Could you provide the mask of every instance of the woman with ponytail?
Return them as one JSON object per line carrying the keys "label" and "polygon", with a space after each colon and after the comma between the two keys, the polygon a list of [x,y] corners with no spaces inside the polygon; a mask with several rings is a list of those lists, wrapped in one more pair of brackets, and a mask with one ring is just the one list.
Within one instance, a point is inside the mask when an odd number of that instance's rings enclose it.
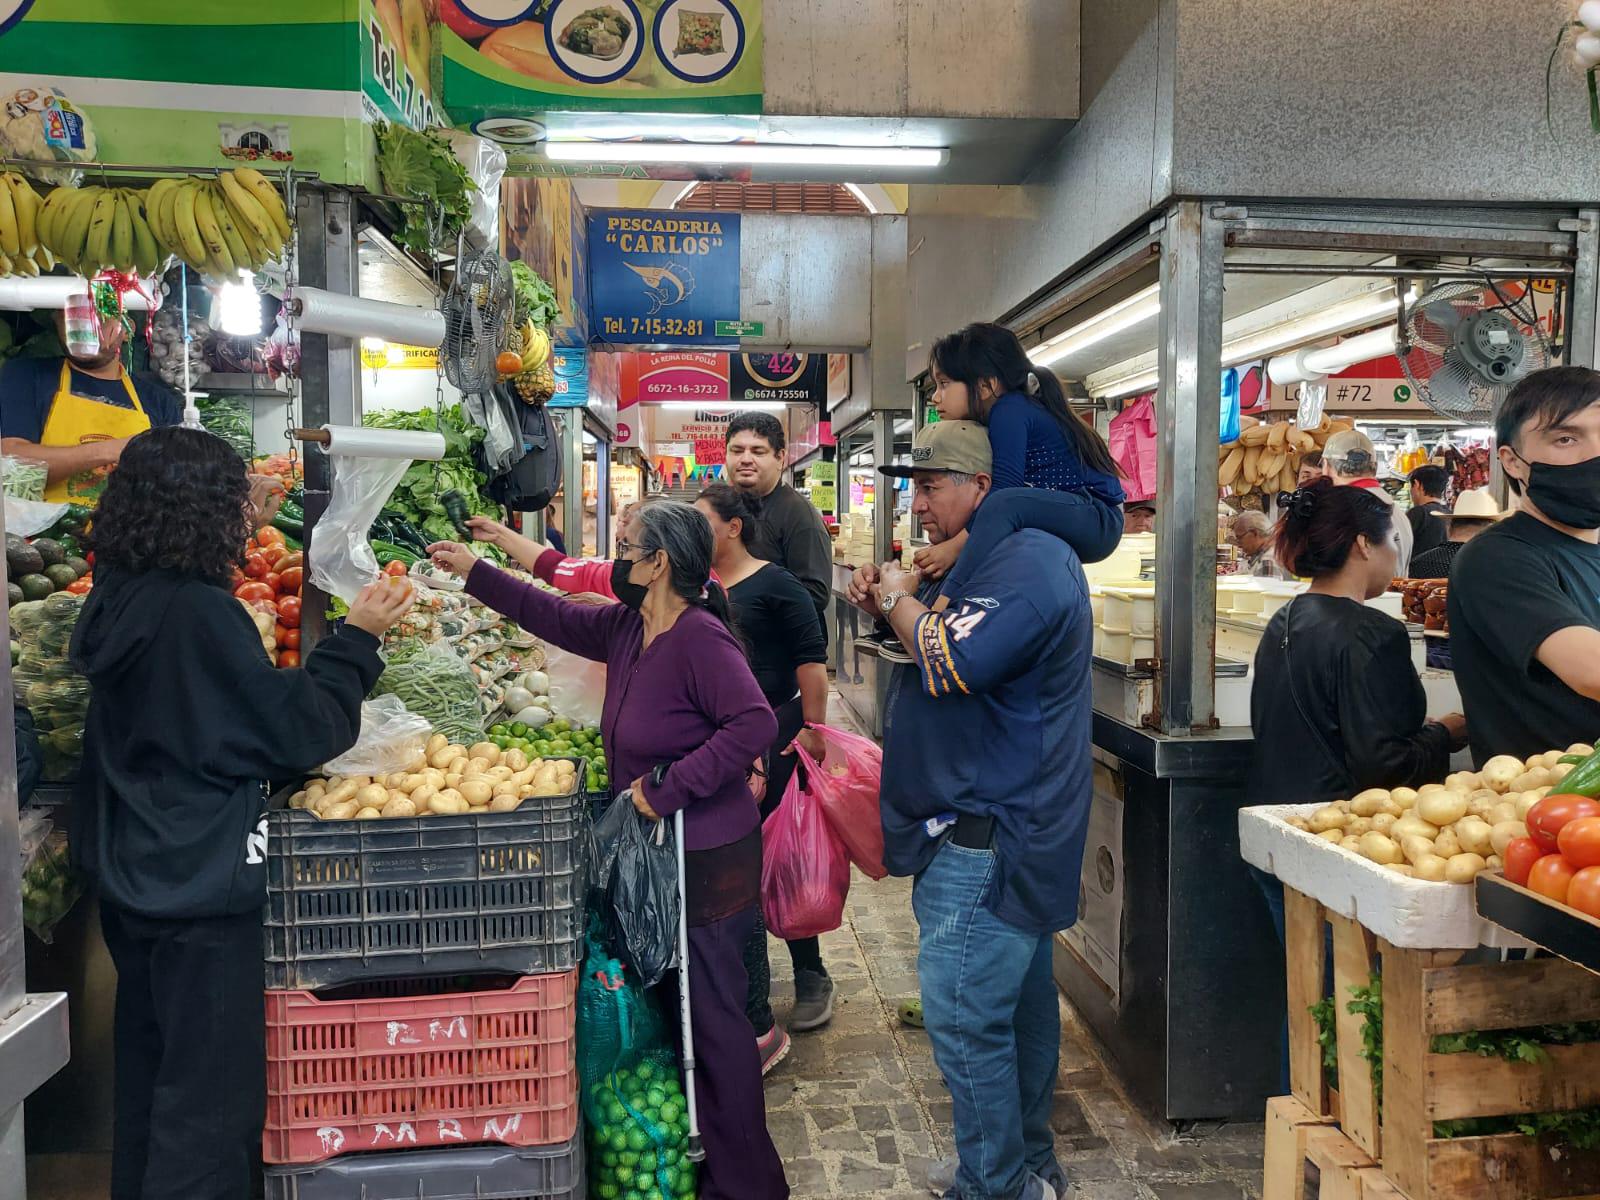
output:
{"label": "woman with ponytail", "polygon": [[745,1010],[748,982],[742,954],[756,923],[762,852],[759,819],[747,778],[748,765],[768,749],[778,726],[750,668],[721,586],[710,580],[714,539],[706,517],[687,503],[665,500],[637,507],[623,526],[611,572],[611,588],[621,603],[596,607],[572,604],[503,572],[453,542],[429,547],[435,563],[465,576],[468,593],[538,636],[566,650],[608,665],[601,726],[611,778],[631,781],[631,802],[645,817],[658,821],[683,810],[692,1023],[697,1063],[695,1082],[705,1154],[698,1187],[701,1200],[784,1200],[790,1194],[781,1162],[767,1132],[758,1051]]}

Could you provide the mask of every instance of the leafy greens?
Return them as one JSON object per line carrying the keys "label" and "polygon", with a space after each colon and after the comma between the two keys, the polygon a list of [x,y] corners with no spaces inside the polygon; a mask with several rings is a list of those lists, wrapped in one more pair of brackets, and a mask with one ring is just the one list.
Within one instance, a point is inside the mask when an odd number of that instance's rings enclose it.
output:
{"label": "leafy greens", "polygon": [[562,313],[556,291],[547,281],[524,262],[519,260],[511,263],[511,268],[516,299],[515,319],[518,324],[529,319],[537,326],[548,328],[560,322]]}
{"label": "leafy greens", "polygon": [[445,457],[438,462],[416,462],[405,472],[385,506],[433,541],[456,541],[461,537],[445,512],[439,496],[454,488],[465,498],[469,514],[501,519],[501,508],[481,493],[487,478],[476,469],[472,451],[483,439],[486,431],[468,422],[459,404],[444,410],[442,423],[433,409],[412,411],[384,410],[364,414],[363,425],[375,428],[442,433],[446,443]]}
{"label": "leafy greens", "polygon": [[404,223],[396,238],[402,245],[420,254],[430,254],[436,249],[430,226],[430,210],[441,210],[443,218],[441,238],[454,239],[471,215],[472,195],[477,189],[445,137],[436,130],[418,132],[396,124],[381,123],[376,126],[379,171],[385,188],[392,194],[417,202],[400,204]]}

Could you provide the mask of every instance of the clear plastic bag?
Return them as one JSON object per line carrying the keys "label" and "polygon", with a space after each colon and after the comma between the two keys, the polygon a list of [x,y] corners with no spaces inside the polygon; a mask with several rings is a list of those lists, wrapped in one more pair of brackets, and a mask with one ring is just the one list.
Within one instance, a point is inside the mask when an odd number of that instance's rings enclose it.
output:
{"label": "clear plastic bag", "polygon": [[882,770],[882,751],[874,741],[845,731],[821,725],[810,726],[824,738],[825,758],[818,764],[798,743],[794,749],[806,769],[807,788],[855,865],[874,880],[886,877],[882,821],[879,799]]}
{"label": "clear plastic bag", "polygon": [[368,530],[405,472],[413,465],[410,459],[382,459],[332,455],[332,494],[326,511],[310,533],[315,546],[307,546],[313,584],[350,605],[364,587],[378,579],[380,569],[368,539]]}
{"label": "clear plastic bag", "polygon": [[606,669],[604,664],[587,659],[548,644],[545,648],[545,670],[549,678],[548,699],[551,712],[577,726],[599,726],[605,697]]}
{"label": "clear plastic bag", "polygon": [[652,822],[640,814],[624,793],[605,810],[594,828],[595,857],[590,879],[605,892],[611,923],[617,931],[621,955],[642,987],[657,984],[676,961],[679,915],[676,851],[669,826],[663,821]]}
{"label": "clear plastic bag", "polygon": [[48,465],[40,460],[7,455],[0,457],[0,478],[3,482],[5,496],[27,501],[42,502],[48,479]]}
{"label": "clear plastic bag", "polygon": [[399,643],[388,655],[388,665],[379,679],[375,694],[396,696],[409,711],[426,720],[435,731],[464,746],[483,741],[484,735],[479,689],[467,664],[443,645],[408,641]]}
{"label": "clear plastic bag", "polygon": [[328,761],[323,768],[326,774],[348,776],[380,776],[418,769],[433,728],[427,720],[409,711],[397,696],[384,695],[362,703],[360,730],[356,744],[348,751]]}
{"label": "clear plastic bag", "polygon": [[53,822],[39,810],[26,810],[20,815],[22,881],[21,888],[24,925],[44,943],[51,943],[54,929],[82,894],[82,882],[70,866],[67,837],[64,829],[55,828]]}
{"label": "clear plastic bag", "polygon": [[823,816],[819,804],[799,787],[793,776],[778,807],[763,824],[763,856],[761,886],[762,910],[769,932],[787,940],[816,936],[840,927],[850,881],[850,863],[845,847]]}
{"label": "clear plastic bag", "polygon": [[456,158],[460,161],[476,186],[471,201],[471,216],[468,226],[468,239],[483,249],[498,250],[499,242],[498,201],[501,181],[507,168],[507,157],[503,148],[490,140],[456,129],[445,129],[444,133]]}

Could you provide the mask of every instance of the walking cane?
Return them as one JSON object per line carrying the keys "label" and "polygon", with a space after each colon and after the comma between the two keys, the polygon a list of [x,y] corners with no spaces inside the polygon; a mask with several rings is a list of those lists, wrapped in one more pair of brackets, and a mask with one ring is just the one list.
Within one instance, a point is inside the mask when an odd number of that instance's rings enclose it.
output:
{"label": "walking cane", "polygon": [[680,1014],[687,1109],[689,1123],[687,1157],[690,1162],[701,1162],[705,1157],[698,1125],[698,1107],[694,1084],[695,1058],[691,1016],[689,953],[687,915],[684,831],[684,815],[681,809],[674,814],[674,833],[676,845],[677,883],[679,900],[678,959]]}

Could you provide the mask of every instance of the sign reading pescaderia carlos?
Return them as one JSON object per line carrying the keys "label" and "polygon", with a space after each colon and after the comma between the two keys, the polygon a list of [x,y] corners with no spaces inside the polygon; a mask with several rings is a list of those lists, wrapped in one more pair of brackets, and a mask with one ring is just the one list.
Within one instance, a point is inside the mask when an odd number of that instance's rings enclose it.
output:
{"label": "sign reading pescaderia carlos", "polygon": [[591,214],[589,228],[591,335],[613,343],[699,345],[737,344],[737,338],[716,337],[716,323],[739,317],[740,221],[738,214],[661,212],[646,210],[607,210]]}

